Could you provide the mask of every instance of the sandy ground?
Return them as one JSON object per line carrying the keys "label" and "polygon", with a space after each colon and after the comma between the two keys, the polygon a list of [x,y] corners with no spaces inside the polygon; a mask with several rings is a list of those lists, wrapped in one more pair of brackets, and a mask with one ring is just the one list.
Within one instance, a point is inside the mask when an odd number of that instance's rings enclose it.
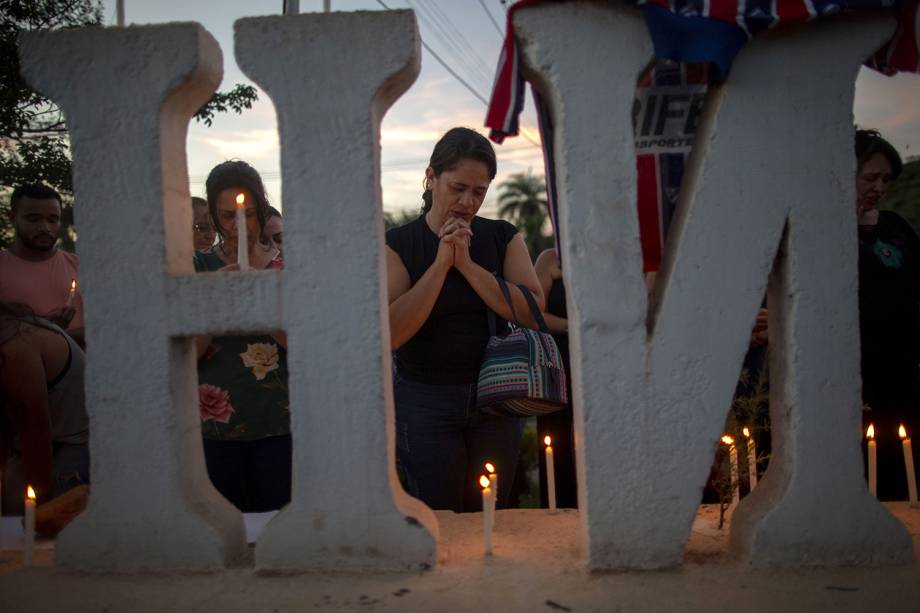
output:
{"label": "sandy ground", "polygon": [[[93,611],[97,613],[185,611],[258,612],[276,613],[319,610],[402,611],[501,611],[710,612],[727,609],[744,612],[920,612],[920,565],[868,569],[752,570],[731,561],[726,554],[727,529],[717,529],[718,507],[702,506],[688,544],[685,564],[677,570],[651,572],[589,573],[584,569],[577,538],[578,516],[574,510],[551,515],[539,510],[510,510],[497,513],[494,557],[481,556],[481,516],[438,512],[443,538],[440,565],[429,571],[412,574],[311,573],[268,577],[243,568],[213,574],[141,576],[87,576],[55,574],[52,569],[53,549],[36,552],[37,567],[21,568],[21,552],[0,552],[0,613]],[[909,527],[916,551],[920,559],[920,509],[909,509],[905,502],[885,505]]]}

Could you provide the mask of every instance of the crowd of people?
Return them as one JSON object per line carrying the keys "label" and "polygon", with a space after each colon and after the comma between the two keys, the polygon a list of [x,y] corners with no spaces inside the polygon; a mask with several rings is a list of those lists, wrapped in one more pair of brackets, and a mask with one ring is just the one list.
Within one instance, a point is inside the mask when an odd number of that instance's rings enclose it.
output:
{"label": "crowd of people", "polygon": [[[476,480],[487,460],[510,477],[516,473],[523,421],[481,410],[476,406],[477,378],[490,335],[489,312],[498,317],[500,330],[516,319],[529,328],[536,325],[529,314],[527,293],[536,301],[569,369],[568,327],[564,272],[555,248],[542,252],[533,264],[522,236],[509,222],[478,215],[497,171],[496,155],[488,140],[470,128],[452,128],[437,141],[424,174],[423,206],[417,218],[386,233],[387,291],[392,350],[397,465],[406,490],[433,508],[467,513],[482,508]],[[53,189],[39,184],[17,187],[9,199],[15,242],[0,254],[0,459],[6,515],[21,512],[25,482],[34,486],[40,506],[58,504],[71,516],[83,508],[89,487],[89,424],[83,398],[84,351],[83,312],[77,257],[57,247],[63,200]],[[862,372],[866,422],[875,424],[880,466],[878,493],[881,499],[903,499],[907,493],[903,472],[898,473],[898,423],[920,433],[920,239],[903,217],[877,208],[887,188],[903,169],[899,154],[876,131],[856,131],[855,224],[859,239],[859,295]],[[213,485],[242,512],[258,512],[281,508],[290,500],[292,456],[285,334],[272,331],[197,337],[200,418],[206,466]],[[283,269],[283,218],[269,203],[261,177],[251,165],[239,160],[218,164],[207,177],[205,198],[191,198],[195,272],[225,274],[240,270],[236,203],[243,194],[249,267],[255,272]],[[538,436],[551,435],[554,442],[557,502],[560,507],[577,507],[572,411],[571,406],[537,419]],[[750,347],[763,348],[767,337],[766,306],[757,314]],[[498,507],[512,506],[513,478],[499,480]],[[60,528],[60,517],[48,517],[46,533]],[[510,300],[505,300],[497,276],[509,282]]]}

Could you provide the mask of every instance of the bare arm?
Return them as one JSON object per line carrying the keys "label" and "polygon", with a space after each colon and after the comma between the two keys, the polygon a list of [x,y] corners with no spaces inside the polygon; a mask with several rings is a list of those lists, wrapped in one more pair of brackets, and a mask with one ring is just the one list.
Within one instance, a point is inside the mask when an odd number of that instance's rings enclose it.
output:
{"label": "bare arm", "polygon": [[[545,306],[544,294],[536,275],[525,244],[521,235],[517,233],[507,245],[503,268],[504,278],[508,281],[512,302],[521,324],[534,329],[538,326],[522,293],[515,285],[520,284],[531,291],[539,309],[543,310]],[[455,265],[477,294],[481,297],[488,307],[501,317],[510,321],[514,319],[495,276],[471,260],[467,244],[462,244],[458,242],[455,246]]]}
{"label": "bare arm", "polygon": [[19,334],[8,341],[0,349],[3,365],[0,383],[13,423],[20,434],[23,453],[23,465],[26,482],[34,488],[39,501],[46,498],[50,492],[53,466],[53,455],[47,389],[47,380],[39,344]]}
{"label": "bare arm", "polygon": [[389,314],[392,350],[397,349],[414,336],[428,318],[440,293],[447,274],[451,267],[453,258],[453,246],[443,241],[439,245],[436,259],[415,285],[411,285],[409,274],[398,254],[390,248],[386,247]]}
{"label": "bare arm", "polygon": [[[547,300],[554,280],[554,275],[558,270],[558,258],[555,249],[547,249],[538,256],[535,265],[535,272],[539,281],[544,294]],[[550,313],[544,310],[543,315],[549,330],[554,333],[560,333],[564,334],[568,332],[568,323],[567,319]]]}

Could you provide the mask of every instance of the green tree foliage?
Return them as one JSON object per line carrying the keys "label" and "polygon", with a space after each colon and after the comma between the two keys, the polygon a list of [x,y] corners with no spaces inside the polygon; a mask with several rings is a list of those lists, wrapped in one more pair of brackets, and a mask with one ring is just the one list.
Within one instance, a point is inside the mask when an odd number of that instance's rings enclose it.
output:
{"label": "green tree foliage", "polygon": [[544,233],[547,217],[546,186],[543,178],[534,174],[529,170],[525,173],[513,174],[498,186],[499,215],[514,224],[524,234],[524,240],[533,259],[543,250],[552,246],[552,238]]}
{"label": "green tree foliage", "polygon": [[[61,234],[62,247],[72,250],[76,235],[73,227],[72,168],[69,146],[69,133],[62,110],[53,102],[30,88],[21,77],[18,56],[18,36],[23,32],[42,29],[59,29],[102,26],[102,1],[94,0],[0,0],[0,194],[0,247],[5,247],[12,241],[13,233],[9,218],[9,194],[16,185],[27,182],[42,182],[53,187],[63,194],[64,204]],[[256,89],[251,86],[238,84],[229,92],[217,92],[194,116],[210,127],[216,114],[233,111],[239,114],[257,99]]]}
{"label": "green tree foliage", "polygon": [[912,156],[907,159],[900,176],[890,187],[881,204],[881,208],[894,211],[906,219],[918,234],[920,234],[920,156]]}

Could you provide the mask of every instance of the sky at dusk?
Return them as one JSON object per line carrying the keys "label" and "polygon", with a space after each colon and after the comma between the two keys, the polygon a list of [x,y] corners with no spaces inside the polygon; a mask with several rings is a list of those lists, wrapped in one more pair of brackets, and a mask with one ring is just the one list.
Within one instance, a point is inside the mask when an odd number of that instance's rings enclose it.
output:
{"label": "sky at dusk", "polygon": [[[466,125],[487,134],[483,127],[486,105],[446,71],[430,53],[423,49],[421,73],[409,91],[393,105],[383,120],[381,132],[382,159],[381,178],[385,210],[417,209],[420,204],[421,185],[430,152],[439,135],[455,125]],[[416,9],[422,39],[483,98],[488,100],[504,27],[505,7],[497,0],[383,0],[388,7]],[[204,196],[204,181],[211,167],[229,158],[241,158],[251,163],[261,172],[272,203],[283,206],[275,109],[267,95],[260,90],[258,102],[242,115],[219,114],[210,128],[193,121],[188,130],[188,157],[191,194]],[[220,89],[225,90],[237,83],[251,83],[236,65],[233,49],[233,21],[243,17],[281,14],[282,1],[210,0],[124,0],[127,25],[181,21],[198,21],[218,40],[224,54],[224,78]],[[904,156],[920,155],[920,75],[900,75],[892,79],[864,68],[858,77],[854,113],[858,125],[880,129]],[[503,146],[496,146],[499,163],[495,185],[511,174],[531,169],[538,174],[544,173],[541,150],[526,138],[508,138]],[[375,0],[332,0],[332,10],[386,10]],[[529,94],[521,126],[533,142],[540,141]],[[300,0],[302,13],[322,11],[322,0]],[[105,23],[115,24],[115,1],[105,0]],[[494,213],[496,190],[491,189],[484,208],[486,214]]]}

